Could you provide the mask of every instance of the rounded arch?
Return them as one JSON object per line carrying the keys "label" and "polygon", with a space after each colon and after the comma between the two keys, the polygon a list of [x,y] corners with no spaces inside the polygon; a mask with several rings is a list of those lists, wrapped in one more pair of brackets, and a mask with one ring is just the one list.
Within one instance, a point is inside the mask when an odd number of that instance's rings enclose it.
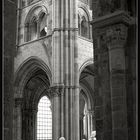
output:
{"label": "rounded arch", "polygon": [[93,60],[93,58],[89,58],[91,59],[88,59],[83,63],[79,69],[79,78],[81,74],[85,67],[88,67],[86,66],[90,65],[94,63]]}
{"label": "rounded arch", "polygon": [[31,77],[34,73],[40,69],[44,71],[48,77],[48,78],[51,84],[51,75],[52,77],[51,71],[49,67],[49,66],[46,65],[45,62],[42,62],[44,61],[36,57],[31,57],[29,58],[23,62],[15,73],[14,85],[15,87],[15,96],[19,98],[22,98],[23,90],[25,85],[29,79],[29,77]]}

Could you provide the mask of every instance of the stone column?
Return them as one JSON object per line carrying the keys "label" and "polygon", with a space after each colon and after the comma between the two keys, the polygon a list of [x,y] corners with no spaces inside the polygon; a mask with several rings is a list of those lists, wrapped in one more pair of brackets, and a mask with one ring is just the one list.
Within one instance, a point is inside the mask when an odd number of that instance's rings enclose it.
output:
{"label": "stone column", "polygon": [[80,140],[82,140],[84,133],[84,121],[83,123],[84,114],[80,114],[80,121],[79,119],[80,128],[79,126],[80,130],[79,132],[80,134]]}
{"label": "stone column", "polygon": [[23,140],[28,140],[33,139],[33,133],[32,122],[33,124],[32,115],[32,110],[28,108],[24,108],[22,112],[22,129],[23,135],[22,133]]}
{"label": "stone column", "polygon": [[29,39],[29,23],[27,23],[23,26],[25,26],[24,29],[25,27],[24,32],[24,41],[28,41]]}
{"label": "stone column", "polygon": [[[100,79],[100,86],[97,86],[96,82],[94,82],[95,84],[95,94],[102,93],[98,91],[101,91],[104,93],[102,97],[102,101],[103,109],[102,111],[103,115],[103,136],[101,139],[122,140],[127,140],[128,135],[127,132],[127,115],[126,94],[126,85],[125,76],[126,78],[125,72],[126,68],[125,57],[125,45],[127,37],[127,28],[131,23],[131,19],[129,15],[124,11],[117,11],[113,13],[108,15],[108,17],[104,16],[101,17],[103,18],[98,18],[93,21],[93,34],[95,45],[94,49],[95,69],[97,72],[96,76],[97,76],[99,72],[99,78],[97,78],[97,82]],[[98,117],[98,113],[96,110],[96,120]],[[102,62],[101,61],[101,57],[106,60]],[[98,121],[96,121],[96,126],[98,126]],[[97,132],[97,140],[98,138],[98,130]],[[97,39],[96,35],[100,36]],[[102,54],[107,54],[105,55]],[[97,67],[96,65],[97,62]],[[97,105],[97,100],[96,103]]]}
{"label": "stone column", "polygon": [[30,119],[31,125],[31,131],[32,129],[31,134],[31,138],[32,140],[36,140],[37,136],[37,109],[33,109],[32,108],[31,113],[30,117],[31,115]]}
{"label": "stone column", "polygon": [[96,96],[95,97],[95,108],[94,108],[96,116],[96,126],[97,138],[98,140],[102,140],[107,138],[109,140],[111,139],[111,116],[112,116],[111,114],[110,91],[109,67],[109,61],[108,50],[104,37],[105,39],[105,31],[100,29],[96,30],[93,31],[95,31],[93,40],[94,42],[94,74],[95,72],[94,81],[94,91]]}
{"label": "stone column", "polygon": [[37,113],[37,111],[33,109],[29,109],[27,110],[28,114],[26,117],[26,119],[28,122],[26,128],[28,127],[28,133],[27,131],[28,135],[28,139],[31,140],[29,139],[36,140],[35,138],[37,135],[37,130],[36,132],[37,124],[36,126],[37,120],[36,119],[37,115],[36,117]]}
{"label": "stone column", "polygon": [[95,122],[94,117],[95,119],[94,115],[94,111],[89,110],[87,113],[88,123],[88,140],[90,138],[91,134],[91,132],[95,130]]}
{"label": "stone column", "polygon": [[58,97],[60,96],[55,96],[53,100],[54,104],[53,103],[56,116],[54,118],[54,123],[56,120],[57,124],[57,128],[55,122],[54,125],[54,139],[61,136],[68,140],[79,140],[79,83],[78,58],[78,48],[77,44],[78,36],[78,24],[77,5],[77,1],[75,0],[53,0],[53,10],[52,14],[53,19],[52,28],[53,29],[52,44],[52,87],[57,87],[58,89],[62,86],[64,86],[64,96]]}
{"label": "stone column", "polygon": [[90,112],[87,112],[88,124],[88,140],[90,138],[91,132],[91,116]]}
{"label": "stone column", "polygon": [[127,113],[126,94],[126,85],[125,76],[126,78],[125,71],[126,67],[125,60],[125,45],[127,37],[127,26],[124,24],[120,24],[113,25],[109,27],[108,28],[106,34],[107,38],[107,42],[109,50],[109,57],[110,73],[111,97],[112,115],[112,139],[115,140],[126,140],[128,139],[127,128]]}
{"label": "stone column", "polygon": [[62,133],[64,123],[63,120],[63,115],[64,117],[63,110],[63,106],[61,104],[64,102],[61,102],[61,100],[63,97],[63,88],[57,87],[51,87],[52,101],[52,139],[57,140],[60,138],[63,133],[63,131]]}
{"label": "stone column", "polygon": [[87,139],[88,137],[88,121],[87,114],[85,114],[84,119],[84,135]]}
{"label": "stone column", "polygon": [[40,36],[40,22],[39,18],[36,20],[37,24],[37,38],[41,37]]}
{"label": "stone column", "polygon": [[14,139],[17,140],[22,140],[22,113],[21,109],[22,103],[22,98],[16,98],[15,101],[15,110],[14,114],[15,112],[14,117],[15,115],[14,122],[14,130],[15,128],[14,135]]}

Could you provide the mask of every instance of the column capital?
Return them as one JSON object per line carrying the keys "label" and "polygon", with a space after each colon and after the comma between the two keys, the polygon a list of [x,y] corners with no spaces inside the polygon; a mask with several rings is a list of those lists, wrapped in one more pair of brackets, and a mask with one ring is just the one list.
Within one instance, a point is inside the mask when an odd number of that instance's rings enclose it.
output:
{"label": "column capital", "polygon": [[111,49],[115,48],[116,46],[119,47],[124,47],[125,44],[127,39],[127,31],[128,27],[126,25],[122,24],[117,24],[115,25],[109,26],[106,30],[106,35],[105,37],[107,45],[108,43],[108,48]]}
{"label": "column capital", "polygon": [[22,105],[23,99],[24,98],[15,98],[15,107],[20,107]]}
{"label": "column capital", "polygon": [[86,115],[90,115],[94,117],[95,116],[95,112],[92,110],[88,110],[87,112],[86,110]]}
{"label": "column capital", "polygon": [[64,93],[64,86],[51,86],[50,91],[52,96],[54,97],[58,97],[63,95]]}

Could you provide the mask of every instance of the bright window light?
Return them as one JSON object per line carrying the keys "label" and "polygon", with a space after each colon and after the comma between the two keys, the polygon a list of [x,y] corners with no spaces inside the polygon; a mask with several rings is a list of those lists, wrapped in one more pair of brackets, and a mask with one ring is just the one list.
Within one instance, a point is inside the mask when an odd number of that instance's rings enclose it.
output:
{"label": "bright window light", "polygon": [[52,117],[51,104],[50,100],[45,96],[43,96],[40,100],[38,106],[37,121],[37,140],[52,140]]}

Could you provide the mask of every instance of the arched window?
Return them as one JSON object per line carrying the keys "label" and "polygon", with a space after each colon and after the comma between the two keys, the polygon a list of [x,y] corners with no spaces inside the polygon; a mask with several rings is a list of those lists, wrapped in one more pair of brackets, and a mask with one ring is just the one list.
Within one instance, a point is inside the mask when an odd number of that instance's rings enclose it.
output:
{"label": "arched window", "polygon": [[78,15],[78,30],[79,36],[83,36],[82,37],[90,39],[90,35],[91,37],[90,32],[90,28],[89,17],[87,13],[83,8],[79,8]]}
{"label": "arched window", "polygon": [[80,29],[81,29],[80,25],[81,27],[80,22],[80,16],[78,14],[78,32],[79,36],[81,31]]}
{"label": "arched window", "polygon": [[40,100],[38,104],[38,108],[37,119],[37,140],[52,140],[52,117],[51,104],[50,100],[46,97],[48,96],[43,96]]}
{"label": "arched window", "polygon": [[88,95],[90,93],[87,93],[83,90],[80,91],[79,102],[79,115],[80,119],[79,117],[80,121],[79,119],[80,123],[79,121],[80,135],[80,140],[87,140],[91,139],[91,135],[94,130],[95,132],[95,125],[94,114],[94,110],[91,106],[91,101]]}
{"label": "arched window", "polygon": [[25,42],[37,39],[41,37],[43,37],[47,35],[48,33],[47,23],[47,19],[48,13],[46,8],[44,7],[40,7],[42,6],[38,7],[36,9],[36,6],[33,10],[29,11],[29,12],[25,20],[24,36]]}
{"label": "arched window", "polygon": [[47,15],[44,13],[42,13],[40,17],[40,29],[39,30],[40,34],[39,32],[40,36],[41,37],[48,35],[47,34]]}
{"label": "arched window", "polygon": [[37,38],[37,22],[35,18],[30,24],[30,40],[38,39]]}
{"label": "arched window", "polygon": [[37,39],[37,22],[36,17],[34,17],[30,20],[32,21],[27,22],[25,25],[25,41],[30,41],[36,39]]}
{"label": "arched window", "polygon": [[81,36],[88,38],[89,38],[89,31],[88,20],[87,22],[85,17],[82,17],[81,26]]}

